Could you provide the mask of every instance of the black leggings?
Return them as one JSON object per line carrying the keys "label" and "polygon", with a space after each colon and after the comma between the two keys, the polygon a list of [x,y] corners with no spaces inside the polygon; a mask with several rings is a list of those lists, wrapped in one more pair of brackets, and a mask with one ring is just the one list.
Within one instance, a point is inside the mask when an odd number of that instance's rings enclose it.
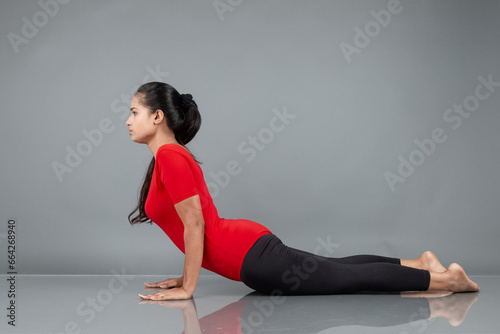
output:
{"label": "black leggings", "polygon": [[287,295],[343,294],[365,291],[391,292],[402,291],[424,291],[428,289],[430,282],[430,271],[402,266],[399,259],[372,255],[359,255],[340,258],[330,258],[298,250],[284,245],[278,237],[273,234],[265,234],[258,239],[245,256],[240,273],[242,282],[249,287],[257,291],[268,294]]}

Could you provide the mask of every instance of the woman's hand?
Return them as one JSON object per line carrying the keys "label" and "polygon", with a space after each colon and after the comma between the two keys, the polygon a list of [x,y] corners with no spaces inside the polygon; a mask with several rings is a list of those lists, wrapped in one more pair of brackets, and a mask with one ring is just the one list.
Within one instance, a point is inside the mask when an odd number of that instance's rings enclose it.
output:
{"label": "woman's hand", "polygon": [[183,283],[183,277],[179,277],[181,278],[170,278],[159,282],[151,283],[144,283],[145,286],[149,288],[167,288],[182,287]]}
{"label": "woman's hand", "polygon": [[186,291],[181,287],[177,287],[168,290],[149,295],[143,295],[139,294],[139,295],[142,299],[155,300],[178,300],[189,299],[192,297],[192,293],[189,293]]}

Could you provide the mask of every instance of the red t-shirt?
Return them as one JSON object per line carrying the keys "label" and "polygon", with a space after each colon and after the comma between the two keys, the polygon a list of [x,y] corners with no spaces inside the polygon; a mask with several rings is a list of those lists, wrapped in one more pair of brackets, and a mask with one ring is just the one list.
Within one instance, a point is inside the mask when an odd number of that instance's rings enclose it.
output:
{"label": "red t-shirt", "polygon": [[204,180],[203,173],[199,165],[185,148],[176,144],[165,144],[158,149],[150,187],[145,205],[145,211],[149,218],[163,230],[180,250],[184,253],[184,226],[174,207],[175,204],[185,199],[198,194],[200,198],[205,226],[204,249],[202,267],[233,280],[240,281],[240,272],[243,259],[247,252],[259,237],[272,231],[260,224],[246,219],[230,219],[220,218]]}

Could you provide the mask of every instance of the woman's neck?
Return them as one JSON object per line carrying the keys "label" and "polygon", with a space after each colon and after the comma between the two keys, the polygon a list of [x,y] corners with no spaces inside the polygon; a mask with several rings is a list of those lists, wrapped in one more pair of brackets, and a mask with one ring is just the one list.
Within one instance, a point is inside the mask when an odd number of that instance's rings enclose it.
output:
{"label": "woman's neck", "polygon": [[151,141],[147,143],[148,147],[152,153],[155,157],[158,150],[162,145],[169,144],[175,144],[180,145],[175,138],[175,136],[163,133],[163,134],[155,136]]}

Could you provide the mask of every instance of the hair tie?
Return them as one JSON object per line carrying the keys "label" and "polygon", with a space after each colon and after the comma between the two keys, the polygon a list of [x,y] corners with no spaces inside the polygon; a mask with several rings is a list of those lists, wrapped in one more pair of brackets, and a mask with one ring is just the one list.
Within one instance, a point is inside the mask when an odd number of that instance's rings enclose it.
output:
{"label": "hair tie", "polygon": [[191,94],[181,94],[181,105],[182,109],[187,110],[190,108],[193,100],[193,98]]}

